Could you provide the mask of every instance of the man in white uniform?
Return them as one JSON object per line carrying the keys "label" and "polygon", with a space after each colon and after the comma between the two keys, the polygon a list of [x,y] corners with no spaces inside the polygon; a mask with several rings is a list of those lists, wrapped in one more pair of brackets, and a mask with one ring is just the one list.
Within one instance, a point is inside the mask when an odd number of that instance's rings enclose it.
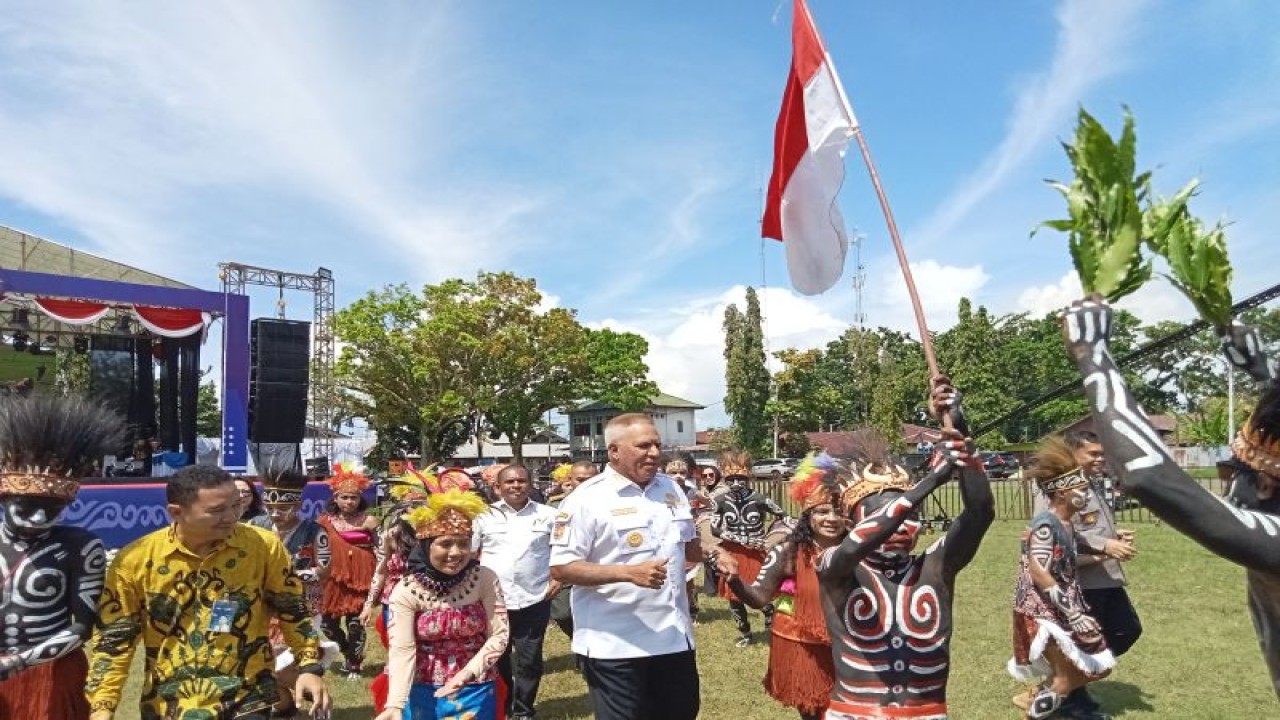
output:
{"label": "man in white uniform", "polygon": [[494,486],[499,499],[473,523],[473,547],[480,552],[480,562],[498,575],[506,605],[510,626],[510,643],[498,663],[499,672],[508,688],[506,716],[512,720],[527,720],[535,716],[534,706],[543,671],[543,644],[550,617],[550,602],[561,586],[550,578],[550,535],[556,510],[530,499],[531,482],[528,470],[523,465],[506,465],[498,474]]}
{"label": "man in white uniform", "polygon": [[604,430],[609,460],[607,470],[578,487],[561,505],[552,529],[552,577],[573,588],[571,599],[575,625],[572,648],[579,657],[597,720],[694,720],[699,710],[699,686],[683,569],[685,561],[701,562],[702,557],[685,491],[668,477],[658,473],[661,456],[661,440],[651,418],[642,414],[623,414],[610,421]]}

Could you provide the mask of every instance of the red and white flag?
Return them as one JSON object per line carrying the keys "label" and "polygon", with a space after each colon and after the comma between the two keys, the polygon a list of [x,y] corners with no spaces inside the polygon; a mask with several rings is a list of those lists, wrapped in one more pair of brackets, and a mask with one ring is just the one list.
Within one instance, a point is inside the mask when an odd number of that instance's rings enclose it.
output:
{"label": "red and white flag", "polygon": [[774,161],[763,219],[762,235],[784,242],[790,279],[796,290],[810,296],[832,288],[842,274],[848,245],[844,223],[836,199],[844,178],[844,155],[857,123],[804,0],[794,0],[792,63],[776,127]]}

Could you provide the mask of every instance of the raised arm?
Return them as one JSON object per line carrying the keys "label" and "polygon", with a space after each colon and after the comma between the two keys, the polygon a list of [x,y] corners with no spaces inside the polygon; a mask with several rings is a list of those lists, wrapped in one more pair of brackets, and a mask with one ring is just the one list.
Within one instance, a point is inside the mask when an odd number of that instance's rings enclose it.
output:
{"label": "raised arm", "polygon": [[972,439],[968,437],[969,427],[963,408],[960,395],[945,376],[935,379],[931,402],[935,417],[941,418],[945,414],[949,415],[955,432],[959,437],[949,437],[950,451],[963,453],[965,459],[957,461],[960,491],[964,507],[946,533],[940,546],[935,552],[941,553],[944,576],[950,584],[956,574],[971,562],[995,516],[994,501],[989,480],[975,450]]}
{"label": "raised arm", "polygon": [[817,568],[818,576],[826,583],[842,583],[852,576],[859,564],[891,537],[932,492],[949,478],[962,454],[952,446],[958,441],[948,441],[943,444],[942,462],[913,487],[879,510],[856,524],[839,546],[824,552],[820,557]]}
{"label": "raised arm", "polygon": [[770,550],[753,582],[749,586],[736,573],[736,564],[731,556],[723,555],[719,566],[722,571],[732,569],[734,573],[728,573],[727,583],[736,596],[752,608],[760,609],[772,602],[785,578],[794,571],[795,542],[783,541]]}
{"label": "raised arm", "polygon": [[1130,393],[1107,347],[1113,313],[1103,301],[1091,298],[1073,303],[1064,316],[1064,331],[1067,348],[1084,379],[1085,392],[1094,416],[1096,429],[1122,488],[1162,519],[1215,554],[1249,568],[1273,571],[1280,569],[1280,516],[1239,509],[1207,491],[1178,467]]}

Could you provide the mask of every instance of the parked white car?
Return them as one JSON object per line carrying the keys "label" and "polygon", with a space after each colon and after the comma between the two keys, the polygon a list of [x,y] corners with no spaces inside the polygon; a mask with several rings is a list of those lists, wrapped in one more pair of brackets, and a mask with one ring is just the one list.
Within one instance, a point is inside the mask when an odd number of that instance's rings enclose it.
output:
{"label": "parked white car", "polygon": [[778,480],[791,477],[801,461],[793,458],[770,458],[758,460],[752,463],[751,471],[754,478]]}

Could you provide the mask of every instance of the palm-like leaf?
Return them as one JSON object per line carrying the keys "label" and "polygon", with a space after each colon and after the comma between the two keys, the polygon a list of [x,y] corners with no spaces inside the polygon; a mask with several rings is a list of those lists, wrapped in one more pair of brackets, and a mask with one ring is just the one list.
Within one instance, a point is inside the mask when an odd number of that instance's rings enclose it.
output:
{"label": "palm-like leaf", "polygon": [[1072,165],[1075,177],[1070,184],[1050,181],[1050,185],[1062,194],[1067,203],[1068,218],[1048,221],[1039,225],[1067,233],[1071,255],[1085,291],[1114,300],[1134,292],[1151,277],[1151,266],[1141,253],[1145,217],[1140,204],[1148,196],[1149,173],[1134,176],[1136,161],[1136,137],[1132,115],[1125,111],[1124,126],[1118,143],[1086,110],[1080,109],[1075,137],[1063,146]]}

